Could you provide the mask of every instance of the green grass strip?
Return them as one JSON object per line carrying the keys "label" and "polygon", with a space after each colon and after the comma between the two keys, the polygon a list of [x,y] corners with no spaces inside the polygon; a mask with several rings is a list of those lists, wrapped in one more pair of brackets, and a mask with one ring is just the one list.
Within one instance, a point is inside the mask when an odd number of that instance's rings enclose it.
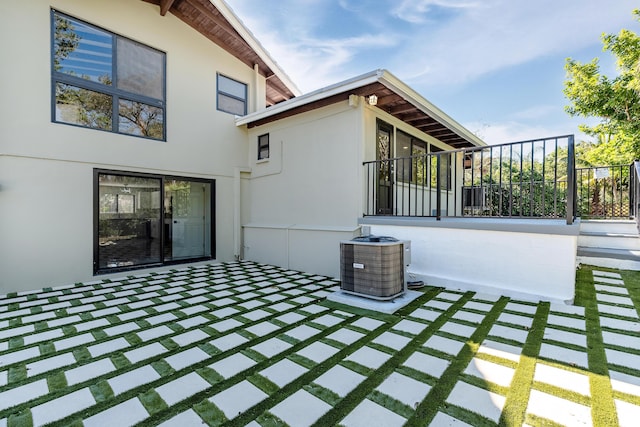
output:
{"label": "green grass strip", "polygon": [[591,394],[591,412],[594,425],[617,425],[617,412],[613,398],[613,392],[610,381],[606,356],[601,330],[592,269],[583,267],[576,274],[576,292],[585,306],[587,345],[588,349],[587,353],[589,368],[589,375]]}
{"label": "green grass strip", "polygon": [[213,427],[223,425],[227,420],[223,412],[214,404],[208,400],[205,399],[193,405],[193,409],[203,420],[208,425]]}
{"label": "green grass strip", "polygon": [[152,389],[138,395],[140,401],[148,412],[152,415],[161,411],[166,410],[168,406],[156,391]]}
{"label": "green grass strip", "polygon": [[629,295],[633,302],[635,308],[640,317],[640,272],[634,271],[624,271],[619,271],[622,277]]}
{"label": "green grass strip", "polygon": [[520,360],[513,377],[499,422],[500,426],[511,426],[522,425],[524,421],[534,375],[537,359],[543,339],[549,313],[549,303],[545,302],[540,302],[538,306],[537,310],[534,316],[533,322],[521,353]]}
{"label": "green grass strip", "polygon": [[[496,302],[464,346],[450,364],[422,402],[418,405],[414,414],[405,425],[412,426],[428,425],[442,407],[446,406],[445,401],[457,383],[460,375],[474,357],[477,347],[488,335],[490,330],[508,302],[509,298],[503,297]],[[442,315],[433,323],[438,329],[464,305],[474,294],[468,293],[445,312],[448,316]]]}
{"label": "green grass strip", "polygon": [[28,408],[21,411],[11,414],[8,418],[7,423],[7,427],[33,427],[33,422],[31,412]]}

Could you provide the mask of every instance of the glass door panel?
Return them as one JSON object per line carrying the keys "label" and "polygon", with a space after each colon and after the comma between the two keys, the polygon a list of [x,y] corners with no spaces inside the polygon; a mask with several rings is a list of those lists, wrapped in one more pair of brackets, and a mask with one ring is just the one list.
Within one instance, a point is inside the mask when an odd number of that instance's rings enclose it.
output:
{"label": "glass door panel", "polygon": [[121,175],[105,173],[99,173],[98,178],[98,228],[97,269],[101,270],[149,264],[162,263],[161,248],[161,212],[160,208],[161,180],[157,178],[151,178]]}
{"label": "glass door panel", "polygon": [[393,169],[391,160],[391,150],[393,143],[393,128],[389,125],[382,122],[377,122],[376,149],[376,158],[379,162],[379,167],[377,172],[378,176],[378,185],[376,202],[377,206],[376,210],[378,214],[392,214],[392,204],[393,198],[392,194],[393,178]]}
{"label": "glass door panel", "polygon": [[198,258],[211,256],[211,211],[210,207],[211,201],[211,185],[205,182],[180,179],[166,179],[164,189],[164,231],[165,235],[164,260],[168,261],[192,258]]}

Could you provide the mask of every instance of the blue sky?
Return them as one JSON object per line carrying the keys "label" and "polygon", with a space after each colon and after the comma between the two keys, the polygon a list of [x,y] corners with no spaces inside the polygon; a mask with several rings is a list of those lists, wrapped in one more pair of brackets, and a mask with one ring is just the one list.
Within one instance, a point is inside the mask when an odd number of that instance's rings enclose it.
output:
{"label": "blue sky", "polygon": [[489,143],[497,143],[568,134],[584,138],[577,128],[585,119],[571,118],[563,111],[567,102],[562,92],[565,76],[564,63],[568,57],[584,62],[600,57],[601,71],[613,77],[616,72],[614,57],[602,50],[601,33],[617,33],[622,27],[640,33],[640,26],[630,12],[639,5],[629,0],[279,0],[226,0],[228,4],[290,77],[304,93],[380,68],[388,70],[460,123]]}

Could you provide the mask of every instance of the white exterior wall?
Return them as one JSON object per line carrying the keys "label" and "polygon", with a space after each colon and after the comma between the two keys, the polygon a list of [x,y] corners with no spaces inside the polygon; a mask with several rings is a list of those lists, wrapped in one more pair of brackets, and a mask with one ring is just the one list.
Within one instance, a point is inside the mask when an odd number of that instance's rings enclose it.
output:
{"label": "white exterior wall", "polygon": [[[246,259],[335,277],[339,275],[339,241],[353,237],[358,231],[357,219],[362,215],[361,204],[362,155],[364,147],[362,133],[362,106],[350,107],[346,101],[249,130],[249,160],[251,172],[248,176],[249,200],[243,211],[244,248],[243,255]],[[257,161],[257,137],[269,133],[270,145],[270,157],[268,161]]]}
{"label": "white exterior wall", "polygon": [[[495,231],[481,223],[487,219],[465,220],[468,224],[475,223],[478,229],[460,228],[454,221],[449,228],[443,218],[441,226],[410,226],[371,224],[371,233],[375,235],[390,236],[403,240],[410,240],[412,248],[411,264],[408,270],[411,274],[410,280],[422,280],[427,285],[504,295],[527,300],[546,300],[554,302],[572,302],[574,297],[577,241],[577,226],[557,225],[567,228],[567,234],[544,232],[545,220],[519,220],[502,221],[507,226],[512,225],[512,231]],[[531,230],[540,227],[540,233]],[[367,224],[366,217],[361,224]]]}
{"label": "white exterior wall", "polygon": [[[236,167],[246,167],[247,151],[246,130],[235,127],[234,116],[216,110],[216,73],[219,72],[249,85],[249,106],[257,104],[251,99],[258,92],[264,97],[264,78],[171,14],[161,17],[158,7],[142,1],[118,0],[31,0],[0,3],[0,36],[5,42],[0,45],[0,52],[5,64],[0,70],[3,92],[0,102],[0,214],[0,293],[58,285],[91,279],[93,275],[93,169],[98,168],[216,179],[216,253],[219,260],[233,260],[233,174]],[[166,53],[166,142],[158,141],[51,122],[51,39],[50,7],[82,20],[160,50]]]}
{"label": "white exterior wall", "polygon": [[[346,101],[270,123],[249,130],[249,161],[251,172],[247,176],[249,200],[243,208],[244,259],[272,264],[288,268],[336,277],[340,275],[339,242],[359,235],[358,219],[363,215],[365,203],[365,181],[363,161],[376,160],[376,118],[380,119],[421,139],[447,149],[451,148],[377,108],[369,106],[362,97],[355,106]],[[257,161],[257,138],[267,132],[270,140],[270,157],[268,161]]]}

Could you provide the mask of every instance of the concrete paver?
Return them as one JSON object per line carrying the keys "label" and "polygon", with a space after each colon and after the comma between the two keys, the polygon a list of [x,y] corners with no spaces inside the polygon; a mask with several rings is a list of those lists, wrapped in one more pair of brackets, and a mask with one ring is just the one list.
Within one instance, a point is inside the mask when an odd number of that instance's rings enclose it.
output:
{"label": "concrete paver", "polygon": [[330,405],[304,390],[300,390],[295,393],[274,407],[269,411],[291,426],[295,426],[306,427],[312,425],[321,416],[331,409]]}
{"label": "concrete paver", "polygon": [[[35,425],[63,419],[82,419],[83,425],[199,425],[217,412],[206,410],[214,405],[230,420],[262,401],[266,416],[276,416],[291,425],[310,425],[326,414],[342,407],[327,402],[344,398],[357,389],[365,398],[339,413],[336,421],[344,425],[403,425],[415,407],[429,405],[435,397],[430,393],[445,373],[458,376],[438,402],[456,410],[436,413],[430,425],[463,426],[470,412],[497,422],[507,399],[505,394],[522,363],[524,344],[534,338],[540,340],[538,360],[531,372],[533,379],[525,414],[566,425],[590,425],[593,408],[590,404],[593,374],[589,370],[585,307],[551,304],[544,329],[531,330],[539,305],[510,299],[493,325],[480,325],[501,300],[498,296],[474,293],[461,309],[454,305],[464,294],[442,289],[396,318],[323,306],[322,298],[336,289],[336,280],[245,262],[188,267],[64,287],[54,290],[25,292],[12,297],[0,296],[0,427],[13,424],[7,418],[18,411],[31,414]],[[596,304],[602,343],[613,395],[608,397],[621,425],[634,425],[639,416],[640,382],[640,323],[633,296],[618,273],[593,271]],[[148,412],[142,402],[144,396],[158,396],[169,406],[157,415]],[[470,336],[477,332],[484,338],[479,346],[471,342],[462,354]],[[475,351],[466,367],[453,362]],[[343,360],[326,361],[343,348],[347,355]],[[247,420],[247,425],[258,426],[257,421]],[[548,390],[564,392],[556,397]],[[100,399],[114,400],[106,406]],[[367,375],[375,376],[375,381],[367,381]],[[431,328],[439,320],[439,330]]]}

